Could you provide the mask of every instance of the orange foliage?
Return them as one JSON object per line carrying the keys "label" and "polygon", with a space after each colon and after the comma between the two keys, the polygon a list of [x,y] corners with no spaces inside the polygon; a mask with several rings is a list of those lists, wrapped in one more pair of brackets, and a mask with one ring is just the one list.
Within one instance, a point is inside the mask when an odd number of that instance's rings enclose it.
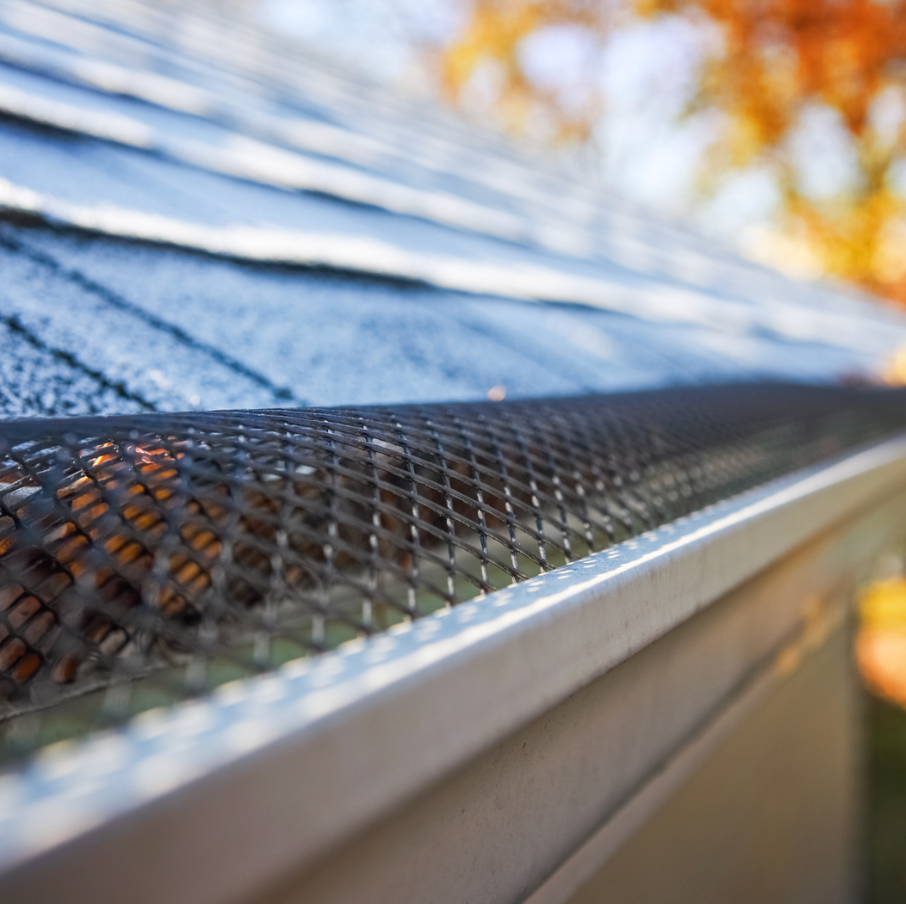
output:
{"label": "orange foliage", "polygon": [[857,646],[857,658],[865,683],[876,694],[906,708],[906,580],[898,578],[873,583],[863,592],[861,600],[862,623]]}
{"label": "orange foliage", "polygon": [[[720,39],[703,62],[691,112],[716,109],[723,114],[724,129],[703,167],[711,178],[758,163],[772,169],[784,199],[780,229],[805,240],[824,272],[852,280],[906,303],[906,204],[894,177],[896,169],[906,170],[906,0],[613,0],[609,3],[578,0],[474,0],[464,30],[446,50],[441,66],[444,90],[454,100],[481,66],[492,62],[502,75],[497,111],[510,130],[522,130],[538,110],[557,117],[557,98],[533,85],[520,62],[520,45],[531,33],[550,25],[579,25],[596,35],[603,50],[606,36],[629,19],[681,16],[717,29]],[[830,196],[814,197],[803,183],[801,168],[809,162],[795,159],[788,140],[805,111],[817,105],[835,112],[852,150],[859,177]],[[587,138],[602,106],[595,96],[581,110],[561,114],[556,138],[572,140]],[[874,112],[885,95],[905,111],[899,122],[880,124]]]}
{"label": "orange foliage", "polygon": [[497,114],[505,126],[515,132],[525,131],[529,118],[540,111],[552,115],[558,126],[556,139],[568,141],[587,140],[597,108],[593,99],[579,112],[565,113],[555,96],[533,84],[527,76],[519,58],[520,43],[543,27],[561,25],[577,25],[593,30],[600,30],[604,19],[601,5],[587,0],[475,0],[465,30],[446,48],[441,67],[442,87],[448,98],[455,101],[471,78],[484,64],[495,63],[502,78],[497,103]]}

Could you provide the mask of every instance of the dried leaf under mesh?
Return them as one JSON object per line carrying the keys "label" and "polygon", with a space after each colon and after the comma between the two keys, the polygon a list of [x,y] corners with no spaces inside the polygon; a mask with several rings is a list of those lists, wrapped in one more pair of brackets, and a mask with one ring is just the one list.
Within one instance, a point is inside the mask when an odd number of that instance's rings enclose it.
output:
{"label": "dried leaf under mesh", "polygon": [[902,392],[767,384],[679,389],[574,399],[385,408],[286,410],[13,422],[0,426],[0,717],[6,721],[6,754],[105,724],[155,704],[168,703],[221,683],[492,591],[601,549],[792,470],[906,427],[906,398]]}

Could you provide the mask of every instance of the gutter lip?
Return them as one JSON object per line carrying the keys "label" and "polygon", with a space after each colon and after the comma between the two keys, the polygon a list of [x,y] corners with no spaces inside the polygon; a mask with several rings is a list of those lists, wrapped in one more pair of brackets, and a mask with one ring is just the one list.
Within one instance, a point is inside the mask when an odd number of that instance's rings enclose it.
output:
{"label": "gutter lip", "polygon": [[[151,873],[169,886],[173,902],[233,900],[271,883],[290,867],[298,868],[661,637],[804,542],[906,484],[906,434],[795,473],[529,581],[307,661],[292,663],[267,675],[224,686],[209,697],[141,716],[124,728],[81,742],[47,749],[18,771],[0,778],[0,871],[10,902],[27,899],[39,876],[52,869],[61,887],[78,888],[74,901],[97,899],[94,881],[113,889],[107,871],[134,882]],[[134,903],[155,900],[160,886],[132,886]],[[168,840],[148,854],[148,838]]]}

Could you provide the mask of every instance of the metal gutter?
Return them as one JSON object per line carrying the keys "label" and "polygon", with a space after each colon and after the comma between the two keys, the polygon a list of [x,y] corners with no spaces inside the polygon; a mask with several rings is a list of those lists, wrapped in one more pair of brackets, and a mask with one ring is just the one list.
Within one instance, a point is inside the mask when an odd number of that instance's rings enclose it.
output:
{"label": "metal gutter", "polygon": [[315,857],[664,635],[801,544],[906,487],[906,437],[900,437],[829,464],[803,471],[530,581],[309,662],[293,664],[263,678],[225,686],[209,699],[140,718],[125,730],[65,749],[49,749],[24,771],[0,780],[0,873],[7,902],[45,900],[64,887],[71,902],[112,900],[128,893],[131,901],[209,902],[240,899]]}

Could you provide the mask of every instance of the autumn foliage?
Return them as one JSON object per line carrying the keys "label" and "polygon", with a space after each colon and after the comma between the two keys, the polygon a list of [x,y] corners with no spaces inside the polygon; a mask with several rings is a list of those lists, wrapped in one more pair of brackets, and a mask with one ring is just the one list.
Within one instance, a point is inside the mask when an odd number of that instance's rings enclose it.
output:
{"label": "autumn foliage", "polygon": [[860,602],[862,626],[857,645],[857,657],[862,674],[869,688],[877,695],[906,709],[906,579],[898,577],[874,582],[862,592]]}
{"label": "autumn foliage", "polygon": [[[524,40],[542,28],[565,25],[588,31],[603,51],[613,34],[627,23],[679,16],[712,34],[699,65],[695,94],[684,116],[714,110],[720,115],[721,131],[702,161],[703,189],[714,192],[725,175],[752,167],[768,168],[782,197],[777,226],[786,239],[806,248],[820,271],[847,278],[906,304],[906,0],[530,0],[473,0],[462,31],[444,50],[441,65],[444,90],[455,101],[482,65],[493,62],[499,83],[497,112],[508,128],[519,132],[539,113],[556,121],[555,140],[587,141],[598,116],[606,116],[606,104],[597,89],[588,91],[581,104],[565,107],[555,93],[532,82],[520,53]],[[846,162],[845,173],[831,187],[816,191],[808,178],[808,167],[822,166],[822,160],[806,158],[793,139],[805,118],[818,113],[825,128],[833,130]]]}

